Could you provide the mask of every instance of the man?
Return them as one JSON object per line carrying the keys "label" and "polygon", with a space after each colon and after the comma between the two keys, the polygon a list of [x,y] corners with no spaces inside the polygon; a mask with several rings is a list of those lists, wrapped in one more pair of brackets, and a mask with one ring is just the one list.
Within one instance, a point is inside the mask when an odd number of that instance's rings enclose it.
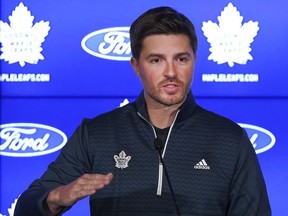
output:
{"label": "man", "polygon": [[[225,118],[203,109],[196,104],[190,89],[197,52],[197,39],[194,27],[187,17],[168,7],[160,7],[149,10],[140,16],[131,26],[130,34],[132,53],[131,64],[143,85],[143,91],[135,102],[89,120],[84,120],[65,146],[56,161],[52,163],[42,177],[32,183],[19,199],[15,211],[15,215],[59,215],[66,211],[80,199],[90,196],[91,215],[208,215],[269,216],[271,212],[264,181],[254,150],[244,130],[236,124]],[[154,149],[154,141],[159,153]]]}

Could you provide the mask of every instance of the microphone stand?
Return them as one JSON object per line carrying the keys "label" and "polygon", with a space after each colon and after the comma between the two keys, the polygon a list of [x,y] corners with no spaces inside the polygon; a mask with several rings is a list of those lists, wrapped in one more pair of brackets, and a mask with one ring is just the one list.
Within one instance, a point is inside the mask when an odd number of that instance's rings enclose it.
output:
{"label": "microphone stand", "polygon": [[169,177],[168,172],[166,168],[166,166],[162,157],[161,151],[163,146],[162,144],[162,140],[161,139],[157,137],[158,138],[155,138],[154,142],[154,146],[158,153],[159,153],[160,161],[162,163],[164,170],[165,175],[167,179],[168,184],[170,189],[175,206],[176,210],[178,216],[181,216],[181,214],[177,203],[175,194]]}

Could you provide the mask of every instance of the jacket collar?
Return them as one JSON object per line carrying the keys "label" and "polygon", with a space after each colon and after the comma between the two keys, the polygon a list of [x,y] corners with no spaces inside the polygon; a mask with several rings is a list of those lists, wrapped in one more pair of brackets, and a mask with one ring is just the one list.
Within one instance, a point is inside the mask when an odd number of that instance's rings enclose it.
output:
{"label": "jacket collar", "polygon": [[[197,107],[194,97],[191,90],[188,93],[185,101],[179,109],[180,111],[177,118],[176,122],[182,121],[186,119],[193,114]],[[148,120],[149,118],[146,106],[145,97],[144,99],[144,94],[143,89],[142,91],[138,97],[135,102],[137,111],[138,112],[144,117]]]}

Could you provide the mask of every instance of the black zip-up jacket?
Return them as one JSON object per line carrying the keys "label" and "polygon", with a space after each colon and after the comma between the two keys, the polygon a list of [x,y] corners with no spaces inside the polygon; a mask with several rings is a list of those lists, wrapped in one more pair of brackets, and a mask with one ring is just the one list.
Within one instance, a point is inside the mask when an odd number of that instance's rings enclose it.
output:
{"label": "black zip-up jacket", "polygon": [[[69,183],[86,173],[96,173],[105,174],[112,172],[114,177],[110,185],[90,197],[90,203],[91,215],[155,215],[159,216],[177,215],[174,202],[165,176],[161,171],[161,165],[159,161],[159,155],[155,149],[153,142],[156,136],[155,129],[149,122],[143,92],[136,101],[125,106],[91,119],[83,121],[64,147],[56,161],[50,164],[48,169],[40,179],[34,181],[18,200],[15,211],[15,216],[32,216],[45,215],[43,208],[43,202],[51,190],[61,185]],[[197,105],[190,91],[170,128],[162,154],[172,185],[181,215],[202,216],[270,216],[271,212],[264,181],[255,152],[245,132],[240,126],[225,118],[208,111]],[[62,213],[70,209],[66,208]]]}

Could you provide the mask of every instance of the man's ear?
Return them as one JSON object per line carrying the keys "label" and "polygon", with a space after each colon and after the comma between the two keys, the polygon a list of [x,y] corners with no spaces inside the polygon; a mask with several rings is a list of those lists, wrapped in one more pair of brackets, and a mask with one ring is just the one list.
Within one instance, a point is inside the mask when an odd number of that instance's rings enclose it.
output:
{"label": "man's ear", "polygon": [[133,57],[131,57],[130,62],[132,66],[134,71],[138,77],[140,77],[139,68],[137,59]]}

